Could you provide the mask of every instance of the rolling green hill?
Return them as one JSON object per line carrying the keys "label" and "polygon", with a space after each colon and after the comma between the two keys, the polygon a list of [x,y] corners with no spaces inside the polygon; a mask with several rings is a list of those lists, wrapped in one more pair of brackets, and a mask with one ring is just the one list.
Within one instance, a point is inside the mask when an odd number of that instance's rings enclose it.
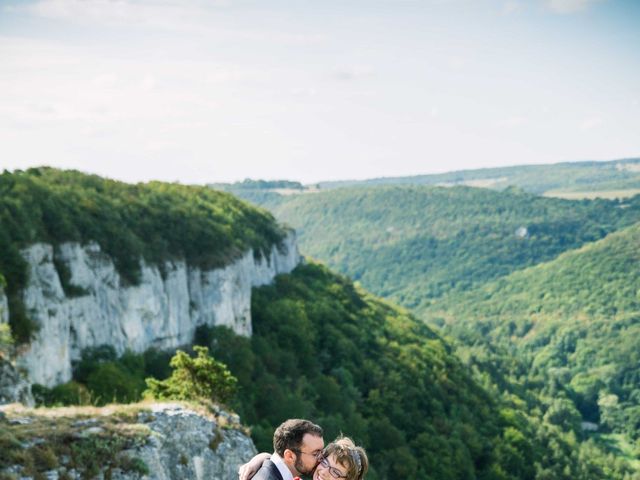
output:
{"label": "rolling green hill", "polygon": [[503,192],[467,187],[394,186],[388,187],[345,188],[314,194],[289,196],[269,205],[276,217],[294,227],[298,233],[302,251],[358,281],[369,290],[419,312],[440,296],[450,291],[461,291],[528,266],[552,259],[563,252],[604,237],[608,233],[640,220],[640,196],[624,201],[611,200],[575,201],[539,197],[512,189]]}
{"label": "rolling green hill", "polygon": [[320,188],[327,189],[355,186],[404,185],[464,185],[502,190],[510,186],[515,186],[534,194],[578,192],[585,193],[636,190],[640,189],[640,158],[630,158],[610,161],[598,161],[568,162],[544,165],[530,165],[457,171],[439,174],[399,177],[380,178],[362,181],[324,182],[319,184]]}
{"label": "rolling green hill", "polygon": [[481,345],[499,361],[504,373],[523,379],[529,388],[545,396],[570,399],[585,420],[600,423],[601,430],[626,434],[634,442],[640,438],[640,251],[640,223],[577,250],[565,253],[555,260],[513,274],[463,294],[452,294],[428,310],[428,317],[442,324],[447,332],[459,340],[462,345]]}

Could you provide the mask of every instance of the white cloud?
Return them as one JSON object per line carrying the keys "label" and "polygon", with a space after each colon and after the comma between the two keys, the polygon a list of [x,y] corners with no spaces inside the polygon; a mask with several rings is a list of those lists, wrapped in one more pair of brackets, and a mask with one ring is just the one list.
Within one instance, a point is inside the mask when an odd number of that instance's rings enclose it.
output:
{"label": "white cloud", "polygon": [[[24,7],[29,13],[40,17],[84,23],[96,23],[109,26],[143,26],[170,29],[176,28],[182,23],[190,24],[202,17],[205,12],[204,4],[190,2],[170,1],[139,1],[135,2],[128,0],[40,0],[35,3]],[[208,6],[219,6],[226,5],[226,2],[210,1]]]}
{"label": "white cloud", "polygon": [[52,127],[57,122],[91,122],[119,124],[123,121],[138,121],[161,122],[163,118],[193,115],[201,115],[206,106],[214,101],[215,91],[205,89],[207,74],[223,68],[212,66],[207,61],[168,61],[142,65],[134,60],[97,56],[91,50],[81,47],[2,36],[0,43],[0,57],[4,59],[0,71],[0,123],[18,128]]}
{"label": "white cloud", "polygon": [[92,83],[96,87],[101,89],[112,88],[116,86],[118,80],[118,76],[113,71],[108,73],[104,73],[100,74],[94,78]]}
{"label": "white cloud", "polygon": [[212,41],[229,40],[244,42],[267,42],[288,45],[313,45],[327,41],[325,34],[302,31],[291,31],[276,29],[254,29],[229,26],[228,20],[220,15],[230,10],[232,3],[226,0],[40,0],[36,3],[10,7],[11,11],[29,14],[38,17],[84,25],[90,24],[99,27],[114,27],[127,28],[137,31],[144,28],[172,33],[182,32],[186,38],[205,37]]}
{"label": "white cloud", "polygon": [[466,57],[458,56],[451,56],[447,58],[447,63],[450,68],[454,70],[461,70],[465,68],[467,64],[468,60]]}
{"label": "white cloud", "polygon": [[546,0],[547,7],[556,13],[563,14],[568,14],[586,10],[591,7],[591,6],[605,0]]}
{"label": "white cloud", "polygon": [[523,9],[523,3],[519,1],[515,0],[508,0],[503,4],[502,9],[502,13],[506,15],[517,13]]}
{"label": "white cloud", "polygon": [[506,128],[514,128],[518,127],[527,123],[527,118],[523,116],[513,116],[498,122],[498,126]]}
{"label": "white cloud", "polygon": [[353,80],[366,77],[370,77],[374,75],[374,70],[371,66],[363,65],[352,65],[336,68],[334,75],[336,79],[343,80]]}
{"label": "white cloud", "polygon": [[580,127],[583,130],[591,130],[600,126],[603,122],[602,118],[601,118],[597,116],[594,116],[586,118],[581,122]]}
{"label": "white cloud", "polygon": [[317,89],[314,87],[298,87],[291,89],[291,94],[298,97],[315,97],[318,93]]}
{"label": "white cloud", "polygon": [[147,73],[141,81],[140,84],[141,89],[145,91],[149,91],[155,88],[155,87],[157,83],[156,78],[152,75]]}

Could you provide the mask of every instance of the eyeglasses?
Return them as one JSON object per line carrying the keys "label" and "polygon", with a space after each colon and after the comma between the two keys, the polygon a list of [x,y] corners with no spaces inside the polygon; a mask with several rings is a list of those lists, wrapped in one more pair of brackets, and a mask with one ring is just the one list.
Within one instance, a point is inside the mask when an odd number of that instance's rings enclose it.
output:
{"label": "eyeglasses", "polygon": [[347,478],[347,476],[342,474],[342,472],[338,469],[330,465],[330,464],[327,458],[323,456],[320,460],[319,463],[322,467],[327,468],[329,472],[332,477],[338,479],[343,478]]}
{"label": "eyeglasses", "polygon": [[305,454],[310,455],[314,457],[318,460],[322,458],[323,458],[323,452],[322,450],[318,450],[314,452],[306,452],[299,450],[295,450],[291,449],[297,454]]}

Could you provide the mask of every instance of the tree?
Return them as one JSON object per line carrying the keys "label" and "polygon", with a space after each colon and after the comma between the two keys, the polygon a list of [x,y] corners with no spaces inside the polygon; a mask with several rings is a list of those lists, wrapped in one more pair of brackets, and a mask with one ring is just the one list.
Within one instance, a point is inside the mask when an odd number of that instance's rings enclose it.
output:
{"label": "tree", "polygon": [[237,379],[232,375],[225,364],[217,361],[209,355],[208,347],[194,346],[194,351],[198,354],[194,359],[179,349],[171,360],[170,367],[174,370],[168,380],[160,381],[154,378],[145,379],[148,387],[144,395],[159,399],[188,400],[219,402],[225,403],[231,400],[236,390]]}

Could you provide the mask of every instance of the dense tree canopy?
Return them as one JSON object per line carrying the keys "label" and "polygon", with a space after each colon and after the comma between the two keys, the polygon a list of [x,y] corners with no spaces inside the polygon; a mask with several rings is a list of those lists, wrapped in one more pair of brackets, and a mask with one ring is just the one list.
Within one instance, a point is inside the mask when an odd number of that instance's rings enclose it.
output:
{"label": "dense tree canopy", "polygon": [[[502,374],[522,377],[532,389],[552,399],[567,398],[567,408],[573,409],[577,419],[600,423],[600,429],[626,434],[634,441],[640,437],[640,251],[640,223],[611,235],[600,241],[562,255],[556,260],[527,269],[463,294],[453,294],[432,307],[427,316],[444,325],[445,330],[465,345],[481,346],[494,352],[494,359],[501,359]],[[555,408],[558,404],[552,403],[548,408]]]}
{"label": "dense tree canopy", "polygon": [[[223,328],[201,333],[199,341],[211,345],[214,356],[226,363],[239,380],[240,389],[237,407],[245,422],[251,425],[259,449],[270,450],[273,430],[283,420],[292,416],[311,418],[325,427],[328,440],[343,431],[366,446],[373,463],[372,479],[392,479],[399,478],[436,479],[621,479],[631,469],[623,463],[608,465],[611,459],[596,445],[579,443],[575,433],[551,422],[566,417],[567,408],[561,402],[556,406],[555,417],[547,421],[529,412],[522,399],[488,381],[482,388],[472,377],[472,371],[458,360],[449,346],[435,332],[407,313],[355,288],[351,282],[318,265],[310,264],[296,268],[293,274],[279,277],[273,286],[262,287],[253,292],[254,334],[251,340],[238,337]],[[534,397],[533,404],[543,406]]]}
{"label": "dense tree canopy", "polygon": [[[572,446],[566,449],[593,452],[592,441],[611,450],[616,465],[629,459],[638,469],[640,452],[635,444],[638,434],[638,374],[637,289],[637,236],[634,227],[601,243],[592,243],[639,220],[640,197],[624,200],[570,201],[537,197],[513,189],[503,192],[466,188],[406,187],[345,188],[314,195],[272,198],[266,202],[279,218],[299,228],[303,249],[357,279],[377,293],[401,302],[435,325],[445,325],[445,332],[456,340],[458,354],[488,390],[500,397],[515,398],[520,410],[530,419],[536,436],[545,437],[549,431]],[[593,468],[605,479],[619,475],[605,468],[606,461]],[[599,432],[590,436],[583,429],[582,421],[598,424]],[[558,479],[558,461],[551,461],[539,471],[553,472]],[[601,478],[593,472],[585,478]]]}
{"label": "dense tree canopy", "polygon": [[322,193],[282,197],[276,202],[265,203],[279,219],[293,226],[298,232],[302,251],[360,282],[374,293],[393,300],[419,313],[435,299],[450,291],[461,291],[505,275],[522,268],[552,259],[563,252],[602,238],[608,233],[640,220],[640,197],[624,201],[572,201],[539,197],[514,190],[502,192],[466,187],[445,188],[404,186],[337,189]]}

